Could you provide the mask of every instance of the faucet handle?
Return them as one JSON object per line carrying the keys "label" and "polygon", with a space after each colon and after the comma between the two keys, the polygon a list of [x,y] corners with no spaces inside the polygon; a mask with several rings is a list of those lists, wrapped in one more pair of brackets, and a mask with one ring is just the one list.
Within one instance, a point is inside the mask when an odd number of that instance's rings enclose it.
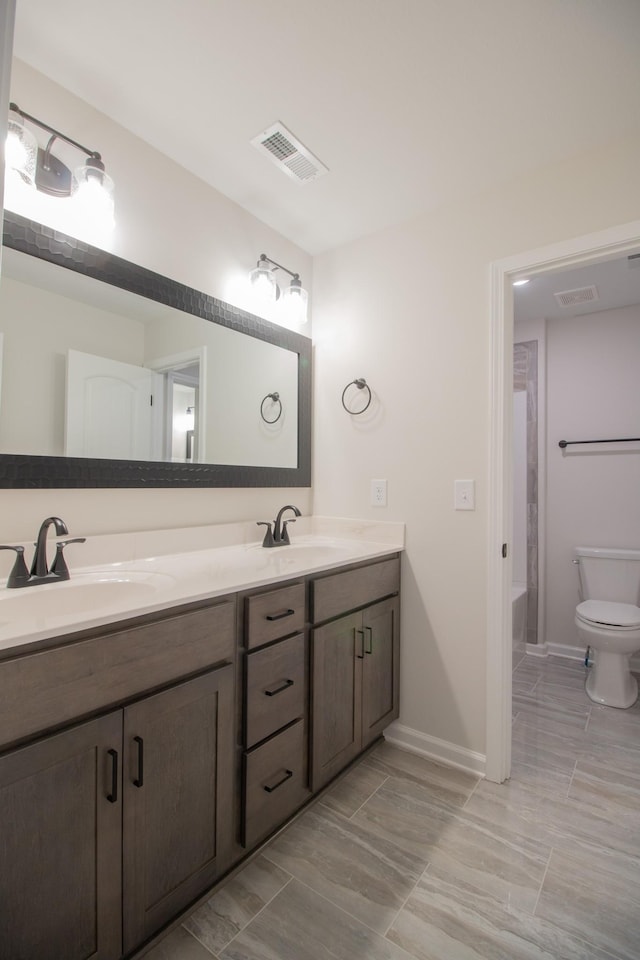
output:
{"label": "faucet handle", "polygon": [[24,546],[18,545],[0,545],[0,549],[5,550],[14,550],[16,554],[15,562],[7,581],[7,588],[14,588],[24,586],[29,580],[30,576],[24,558]]}
{"label": "faucet handle", "polygon": [[289,534],[287,527],[289,523],[296,523],[295,518],[291,518],[282,522],[282,533],[281,542],[287,545],[290,545],[290,541]]}
{"label": "faucet handle", "polygon": [[274,543],[272,527],[272,522],[266,522],[262,521],[257,523],[257,525],[263,525],[267,527],[263,541],[262,546],[267,548],[274,547]]}
{"label": "faucet handle", "polygon": [[63,554],[64,548],[71,543],[85,543],[87,538],[81,537],[56,541],[56,551],[54,559],[49,572],[53,575],[62,580],[67,580],[70,576],[67,564]]}

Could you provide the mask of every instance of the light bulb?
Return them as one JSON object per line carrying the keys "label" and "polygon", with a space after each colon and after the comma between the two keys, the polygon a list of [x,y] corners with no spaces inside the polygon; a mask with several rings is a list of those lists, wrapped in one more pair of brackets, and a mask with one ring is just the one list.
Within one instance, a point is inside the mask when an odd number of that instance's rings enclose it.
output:
{"label": "light bulb", "polygon": [[252,294],[252,298],[257,306],[269,306],[273,304],[277,298],[278,292],[277,284],[272,270],[267,265],[265,261],[259,261],[257,267],[250,273],[250,279]]}
{"label": "light bulb", "polygon": [[99,166],[91,162],[91,157],[88,163],[75,169],[71,189],[71,194],[77,219],[101,231],[114,228],[114,182]]}
{"label": "light bulb", "polygon": [[37,143],[35,137],[24,125],[21,117],[12,113],[8,117],[5,161],[7,169],[16,173],[27,186],[33,187],[35,182],[37,155]]}
{"label": "light bulb", "polygon": [[288,288],[283,291],[281,310],[283,317],[287,323],[300,324],[307,322],[307,313],[308,295],[306,290],[302,288],[300,280],[295,277]]}

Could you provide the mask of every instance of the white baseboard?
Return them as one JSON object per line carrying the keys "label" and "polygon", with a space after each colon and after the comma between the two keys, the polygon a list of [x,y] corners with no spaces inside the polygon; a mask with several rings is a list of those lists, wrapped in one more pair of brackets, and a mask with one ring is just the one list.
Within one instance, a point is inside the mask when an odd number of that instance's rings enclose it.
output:
{"label": "white baseboard", "polygon": [[585,649],[569,645],[552,643],[547,643],[546,646],[550,655],[576,660],[584,661],[585,653]]}
{"label": "white baseboard", "polygon": [[548,656],[548,649],[546,643],[537,644],[527,643],[526,646],[526,655],[529,656],[540,657],[544,657]]}
{"label": "white baseboard", "polygon": [[[526,652],[528,656],[545,657],[551,655],[583,662],[585,657],[586,651],[581,648],[569,645],[550,643],[542,644],[527,644]],[[640,673],[640,654],[633,656],[630,660],[630,667],[633,672]]]}
{"label": "white baseboard", "polygon": [[485,755],[461,747],[453,743],[433,737],[394,721],[384,732],[385,740],[394,746],[404,750],[481,777],[485,775],[486,759]]}

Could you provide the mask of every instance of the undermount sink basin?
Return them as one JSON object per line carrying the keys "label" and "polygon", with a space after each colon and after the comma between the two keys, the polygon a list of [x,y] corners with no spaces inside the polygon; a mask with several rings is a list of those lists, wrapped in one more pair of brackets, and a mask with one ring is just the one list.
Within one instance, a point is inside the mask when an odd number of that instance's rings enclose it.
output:
{"label": "undermount sink basin", "polygon": [[306,542],[294,542],[288,545],[271,548],[267,548],[257,545],[251,549],[261,551],[266,561],[273,561],[294,563],[299,562],[320,562],[338,560],[355,552],[352,544],[335,541],[321,541],[312,543]]}
{"label": "undermount sink basin", "polygon": [[162,574],[143,574],[121,571],[115,574],[78,575],[67,581],[13,589],[5,589],[0,594],[0,620],[23,619],[38,620],[104,611],[111,608],[143,606],[147,602],[152,602],[161,592],[174,583],[173,577]]}

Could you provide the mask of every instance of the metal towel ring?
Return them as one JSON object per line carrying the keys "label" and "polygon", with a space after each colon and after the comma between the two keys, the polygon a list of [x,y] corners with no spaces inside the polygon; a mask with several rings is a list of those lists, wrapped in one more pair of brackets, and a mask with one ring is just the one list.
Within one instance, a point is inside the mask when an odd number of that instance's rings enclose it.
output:
{"label": "metal towel ring", "polygon": [[[262,401],[260,409],[260,414],[265,423],[271,424],[276,423],[280,418],[283,410],[281,401],[278,393],[274,392],[266,395]],[[273,404],[279,404],[279,411],[276,417],[272,420],[267,419],[264,414],[264,404],[268,399],[272,400]]]}
{"label": "metal towel ring", "polygon": [[[345,387],[342,394],[342,403],[343,407],[350,415],[355,416],[360,415],[367,410],[371,403],[372,397],[371,390],[364,378],[356,378]],[[349,409],[345,403],[345,395],[350,386],[356,385],[358,390],[366,389],[368,393],[368,400],[365,406],[361,410],[355,411]]]}

